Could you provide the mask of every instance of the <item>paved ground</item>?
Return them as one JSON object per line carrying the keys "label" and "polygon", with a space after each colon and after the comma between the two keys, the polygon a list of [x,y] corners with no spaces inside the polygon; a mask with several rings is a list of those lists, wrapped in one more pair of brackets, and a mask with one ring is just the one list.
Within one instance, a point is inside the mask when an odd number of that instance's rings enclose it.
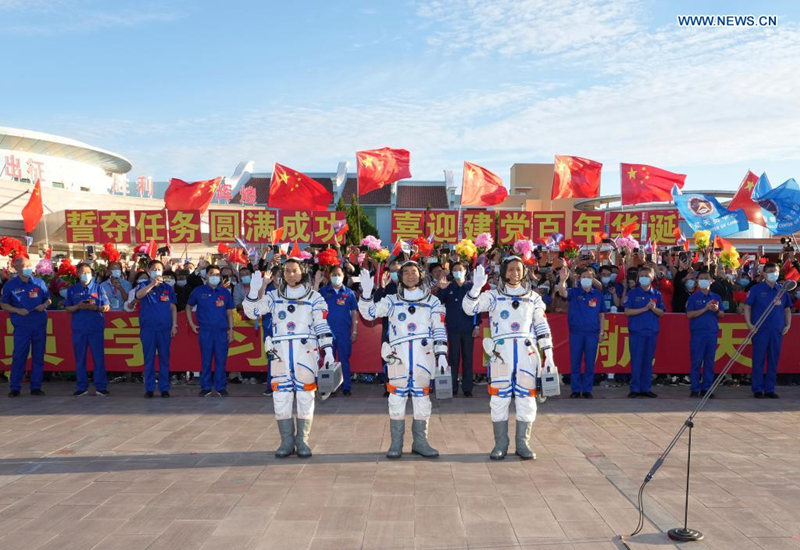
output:
{"label": "paved ground", "polygon": [[[490,462],[486,456],[492,445],[487,396],[436,404],[430,439],[443,455],[434,461],[408,457],[396,462],[383,457],[389,441],[385,401],[376,386],[356,386],[352,398],[336,397],[318,405],[312,437],[314,457],[305,461],[272,457],[279,437],[271,414],[271,399],[259,396],[260,386],[232,386],[232,398],[194,398],[195,386],[178,386],[169,400],[142,398],[139,385],[114,385],[112,398],[88,397],[73,399],[68,384],[47,384],[47,398],[0,399],[0,549],[257,549],[458,548],[603,549],[624,548],[617,535],[630,533],[637,523],[636,492],[645,474],[685,418],[691,405],[686,387],[659,389],[663,397],[655,400],[627,400],[623,389],[597,389],[595,400],[552,400],[542,407],[533,432],[537,461]],[[725,388],[696,421],[689,525],[706,533],[706,539],[686,548],[800,548],[800,388],[780,388],[781,400],[753,400],[746,388]],[[633,549],[671,547],[665,530],[682,525],[686,447],[683,440],[645,491],[647,520],[642,534],[625,542]]]}

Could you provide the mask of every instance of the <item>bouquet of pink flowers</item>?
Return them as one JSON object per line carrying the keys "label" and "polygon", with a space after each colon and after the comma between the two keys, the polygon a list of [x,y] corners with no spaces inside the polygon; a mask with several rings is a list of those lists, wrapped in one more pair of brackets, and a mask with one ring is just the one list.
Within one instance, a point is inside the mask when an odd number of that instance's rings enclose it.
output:
{"label": "bouquet of pink flowers", "polygon": [[375,250],[381,250],[382,246],[381,240],[371,235],[368,235],[362,239],[361,244],[362,246],[366,246],[370,251]]}
{"label": "bouquet of pink flowers", "polygon": [[475,239],[474,243],[477,248],[485,251],[489,249],[493,246],[494,242],[492,237],[490,233],[486,232],[478,235]]}
{"label": "bouquet of pink flowers", "polygon": [[531,240],[524,239],[515,241],[513,248],[514,252],[518,254],[523,257],[527,257],[530,256],[535,248],[534,244]]}
{"label": "bouquet of pink flowers", "polygon": [[641,247],[639,244],[633,237],[628,236],[626,237],[616,237],[615,242],[617,248],[622,249],[626,249],[633,250]]}

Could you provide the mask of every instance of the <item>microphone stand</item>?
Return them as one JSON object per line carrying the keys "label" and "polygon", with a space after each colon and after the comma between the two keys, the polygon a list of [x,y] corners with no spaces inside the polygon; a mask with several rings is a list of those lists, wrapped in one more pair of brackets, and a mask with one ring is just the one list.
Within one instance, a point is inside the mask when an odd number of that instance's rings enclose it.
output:
{"label": "microphone stand", "polygon": [[691,449],[693,421],[695,417],[704,407],[744,349],[751,342],[753,337],[764,323],[772,311],[786,293],[792,291],[798,284],[793,281],[784,281],[778,293],[750,331],[744,340],[737,348],[734,354],[716,378],[712,385],[688,417],[665,449],[652,466],[640,487],[638,495],[639,521],[635,530],[629,537],[637,535],[644,527],[643,493],[646,485],[650,482],[669,454],[687,429],[689,430],[688,445],[686,491],[683,527],[669,530],[668,535],[670,539],[681,542],[702,540],[704,536],[701,532],[688,528],[688,513]]}

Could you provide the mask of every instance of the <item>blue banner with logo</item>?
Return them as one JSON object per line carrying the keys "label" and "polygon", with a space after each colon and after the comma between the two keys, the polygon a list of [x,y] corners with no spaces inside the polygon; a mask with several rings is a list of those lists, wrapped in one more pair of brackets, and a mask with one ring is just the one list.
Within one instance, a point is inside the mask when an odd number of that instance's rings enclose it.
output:
{"label": "blue banner with logo", "polygon": [[764,219],[768,230],[775,235],[788,235],[800,230],[800,187],[793,178],[788,180],[773,190],[764,172],[759,179],[753,190],[751,198],[761,207]]}
{"label": "blue banner with logo", "polygon": [[750,227],[744,210],[739,209],[731,211],[721,205],[714,196],[698,193],[682,193],[675,185],[672,190],[673,201],[681,215],[693,231],[706,230],[717,236],[725,237],[746,230]]}

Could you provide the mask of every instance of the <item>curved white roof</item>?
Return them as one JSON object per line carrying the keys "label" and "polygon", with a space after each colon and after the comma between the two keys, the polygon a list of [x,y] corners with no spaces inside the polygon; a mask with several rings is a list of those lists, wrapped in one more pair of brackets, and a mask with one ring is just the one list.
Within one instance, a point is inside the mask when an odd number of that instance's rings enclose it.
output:
{"label": "curved white roof", "polygon": [[132,166],[131,162],[122,156],[75,140],[41,132],[5,127],[0,127],[0,148],[56,157],[98,166],[112,173],[126,173],[131,170]]}

